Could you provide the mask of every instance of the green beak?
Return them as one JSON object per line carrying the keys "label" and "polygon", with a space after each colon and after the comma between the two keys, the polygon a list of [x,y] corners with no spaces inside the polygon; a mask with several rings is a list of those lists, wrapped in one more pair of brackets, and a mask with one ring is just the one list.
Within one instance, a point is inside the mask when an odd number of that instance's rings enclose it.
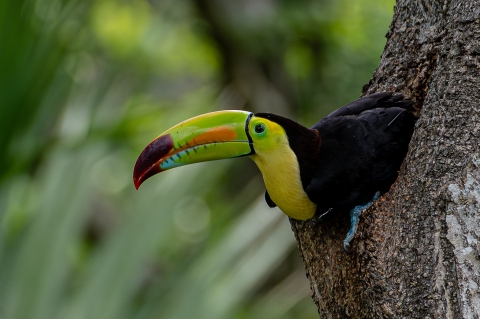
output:
{"label": "green beak", "polygon": [[176,125],[163,133],[149,144],[142,152],[136,162],[133,175],[134,185],[138,189],[145,180],[154,175],[169,169],[184,165],[200,162],[244,156],[254,154],[253,146],[248,135],[248,123],[253,113],[242,111],[221,111],[204,114],[187,120]]}

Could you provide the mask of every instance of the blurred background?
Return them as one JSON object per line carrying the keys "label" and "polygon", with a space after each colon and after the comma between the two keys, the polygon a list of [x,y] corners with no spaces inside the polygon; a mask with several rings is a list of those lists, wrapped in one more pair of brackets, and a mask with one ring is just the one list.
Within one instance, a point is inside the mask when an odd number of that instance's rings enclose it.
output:
{"label": "blurred background", "polygon": [[0,218],[0,315],[1,319],[61,318],[76,319],[223,318],[318,318],[316,309],[287,217],[263,203],[264,185],[255,164],[247,158],[197,164],[166,172],[147,181],[138,192],[134,189],[131,176],[136,157],[151,140],[173,124],[199,114],[226,108],[278,113],[310,126],[334,109],[358,97],[379,62],[395,0],[131,0],[8,0],[0,2]]}

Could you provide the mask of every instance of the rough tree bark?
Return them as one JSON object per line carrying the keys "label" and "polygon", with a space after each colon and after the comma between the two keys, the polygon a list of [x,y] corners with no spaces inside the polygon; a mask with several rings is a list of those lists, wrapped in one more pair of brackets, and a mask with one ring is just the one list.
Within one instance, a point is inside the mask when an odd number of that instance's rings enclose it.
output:
{"label": "rough tree bark", "polygon": [[399,177],[391,189],[367,211],[363,213],[360,226],[352,245],[352,253],[348,256],[342,249],[342,241],[349,225],[347,218],[332,219],[313,228],[311,223],[291,221],[311,285],[314,300],[322,318],[480,318],[480,78],[480,0],[398,0],[390,29],[387,35],[388,40],[379,66],[372,79],[364,88],[363,93],[370,94],[379,91],[401,92],[415,100],[420,117]]}

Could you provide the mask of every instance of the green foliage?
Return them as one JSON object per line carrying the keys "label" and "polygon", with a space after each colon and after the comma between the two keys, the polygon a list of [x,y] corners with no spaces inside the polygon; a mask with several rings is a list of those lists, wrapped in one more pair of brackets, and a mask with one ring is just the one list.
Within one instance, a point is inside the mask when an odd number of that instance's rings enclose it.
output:
{"label": "green foliage", "polygon": [[0,317],[5,319],[82,318],[210,318],[313,318],[317,311],[310,299],[310,291],[287,218],[276,209],[270,211],[263,201],[263,183],[253,163],[246,159],[197,164],[169,171],[145,183],[139,192],[134,190],[131,175],[136,158],[146,144],[165,129],[189,117],[222,108],[247,108],[295,116],[306,125],[310,125],[333,109],[356,97],[376,66],[392,12],[393,1],[369,0],[353,1],[216,1],[21,0],[0,2],[0,88],[0,207]]}

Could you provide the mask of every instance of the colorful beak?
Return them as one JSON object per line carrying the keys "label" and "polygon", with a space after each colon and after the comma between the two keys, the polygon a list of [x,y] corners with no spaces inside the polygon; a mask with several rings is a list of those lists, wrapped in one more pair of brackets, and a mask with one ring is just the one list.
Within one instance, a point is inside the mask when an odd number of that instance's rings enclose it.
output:
{"label": "colorful beak", "polygon": [[169,169],[184,165],[200,162],[251,155],[254,151],[248,136],[248,123],[253,113],[241,111],[219,111],[198,116],[180,123],[166,131],[150,143],[141,153],[135,165],[133,175],[134,184],[137,190],[145,180],[154,175]]}

